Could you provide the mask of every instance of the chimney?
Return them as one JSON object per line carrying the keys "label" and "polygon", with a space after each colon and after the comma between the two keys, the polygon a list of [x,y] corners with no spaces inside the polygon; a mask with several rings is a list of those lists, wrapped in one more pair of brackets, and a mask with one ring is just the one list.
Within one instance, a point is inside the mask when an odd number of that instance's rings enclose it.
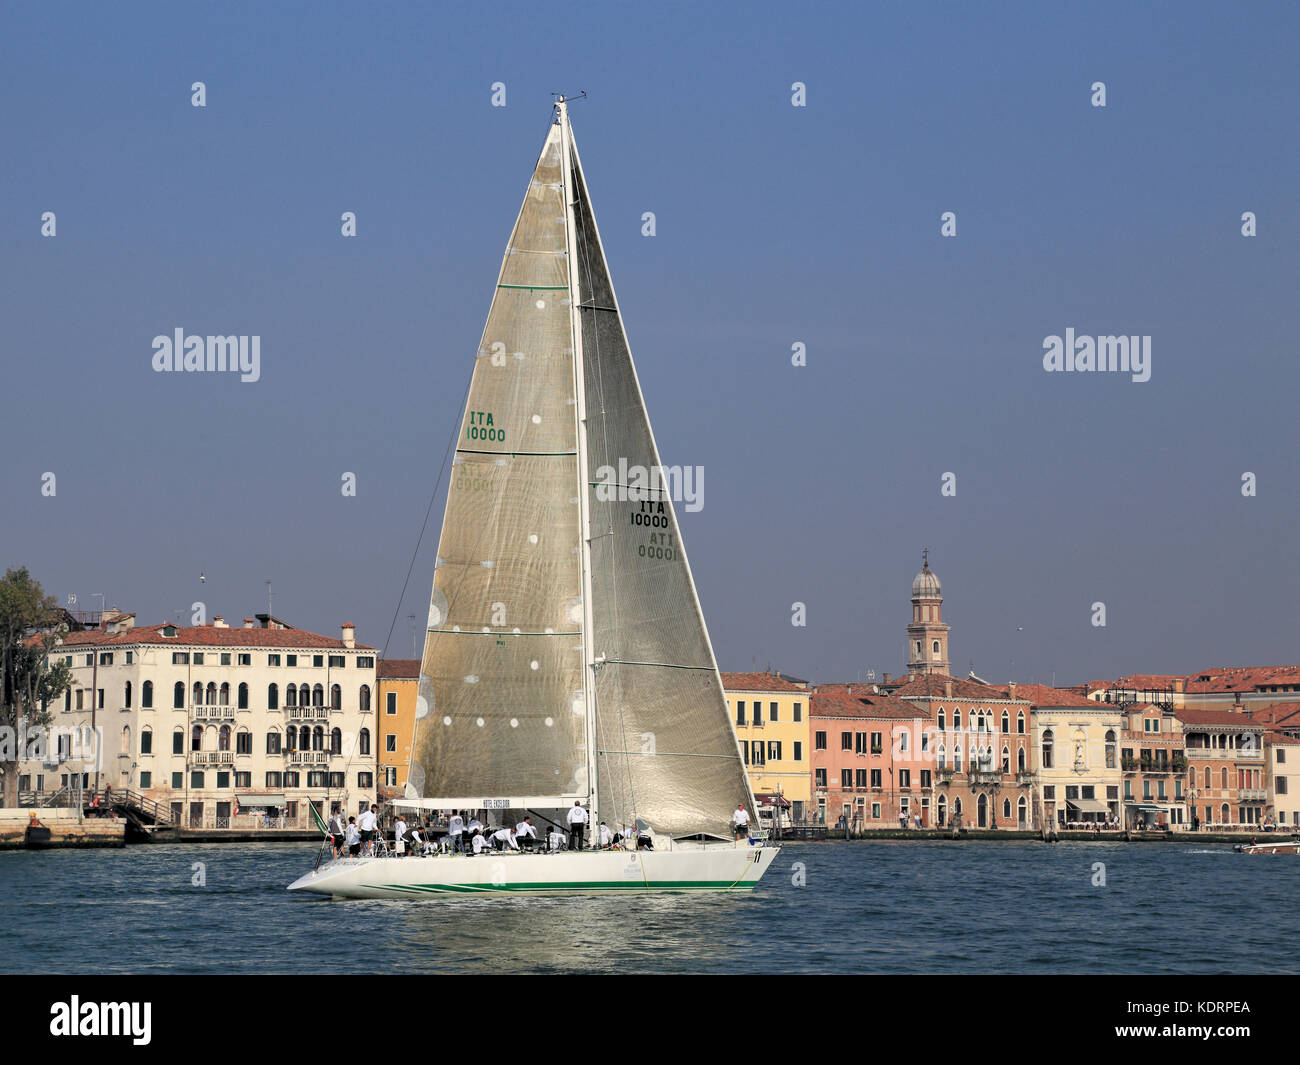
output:
{"label": "chimney", "polygon": [[222,615],[215,615],[213,621],[213,627],[218,628],[229,628]]}
{"label": "chimney", "polygon": [[1016,684],[1014,681],[1010,681],[1008,686],[1009,692],[1009,698],[1013,700],[1016,698]]}
{"label": "chimney", "polygon": [[872,684],[872,690],[873,694],[879,694],[879,686]]}
{"label": "chimney", "polygon": [[888,672],[883,672],[883,683],[887,685],[890,681],[892,675]]}
{"label": "chimney", "polygon": [[342,641],[345,647],[352,648],[355,646],[355,627],[353,623],[348,622],[341,625],[342,633]]}
{"label": "chimney", "polygon": [[849,684],[851,685],[847,685],[847,694],[852,696],[853,690],[853,685]]}
{"label": "chimney", "polygon": [[945,678],[944,686],[945,690],[945,698],[952,698],[952,683],[951,678]]}
{"label": "chimney", "polygon": [[256,619],[247,617],[243,619],[243,628],[248,629],[254,628],[256,625]]}

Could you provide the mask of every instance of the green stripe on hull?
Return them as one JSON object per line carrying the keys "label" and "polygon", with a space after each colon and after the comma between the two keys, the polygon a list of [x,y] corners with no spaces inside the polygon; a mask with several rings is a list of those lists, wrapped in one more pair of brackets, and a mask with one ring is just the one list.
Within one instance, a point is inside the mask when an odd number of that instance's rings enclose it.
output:
{"label": "green stripe on hull", "polygon": [[494,885],[451,884],[403,885],[365,885],[369,890],[391,890],[415,893],[464,893],[475,894],[505,892],[588,891],[613,892],[667,890],[675,891],[753,889],[755,882],[731,881],[705,882],[697,881],[657,881],[650,883],[643,881],[611,882],[567,882]]}

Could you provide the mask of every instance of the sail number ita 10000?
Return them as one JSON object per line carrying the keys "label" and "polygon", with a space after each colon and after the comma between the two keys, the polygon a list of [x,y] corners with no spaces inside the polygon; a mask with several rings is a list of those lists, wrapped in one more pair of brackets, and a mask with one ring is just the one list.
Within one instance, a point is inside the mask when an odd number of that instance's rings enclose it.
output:
{"label": "sail number ita 10000", "polygon": [[[629,513],[629,522],[633,527],[668,529],[671,525],[671,519],[663,501],[641,501],[639,503],[639,509]],[[666,532],[655,533],[651,532],[647,543],[638,544],[638,557],[649,560],[676,561],[678,557],[674,534]]]}

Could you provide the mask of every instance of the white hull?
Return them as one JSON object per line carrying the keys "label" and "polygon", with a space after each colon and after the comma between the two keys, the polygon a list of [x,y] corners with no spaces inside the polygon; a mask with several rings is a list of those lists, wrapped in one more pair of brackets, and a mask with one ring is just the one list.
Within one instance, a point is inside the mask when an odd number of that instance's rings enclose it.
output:
{"label": "white hull", "polygon": [[467,895],[633,894],[650,892],[751,891],[775,858],[780,848],[742,845],[717,844],[658,851],[625,851],[621,850],[544,853],[487,853],[477,856],[455,855],[389,858],[346,858],[331,862],[289,884],[289,889],[342,898],[403,899]]}

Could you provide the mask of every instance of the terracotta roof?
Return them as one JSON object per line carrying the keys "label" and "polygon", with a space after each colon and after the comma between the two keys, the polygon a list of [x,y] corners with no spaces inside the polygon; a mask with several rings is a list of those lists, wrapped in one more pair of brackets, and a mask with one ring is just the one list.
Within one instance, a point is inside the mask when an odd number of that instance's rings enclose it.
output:
{"label": "terracotta roof", "polygon": [[1097,709],[1099,705],[1106,706],[1088,698],[1075,690],[1055,688],[1048,685],[1024,683],[1016,683],[1016,698],[1026,700],[1035,706],[1059,706]]}
{"label": "terracotta roof", "polygon": [[1300,745],[1300,737],[1296,737],[1276,732],[1266,732],[1263,737],[1265,745],[1283,745],[1287,746],[1296,745]]}
{"label": "terracotta roof", "polygon": [[[966,701],[1008,701],[1010,697],[1006,689],[967,678],[938,676],[929,674],[914,675],[899,687],[891,686],[891,694],[900,698],[956,699]],[[1016,701],[1025,700],[1017,686]],[[946,694],[947,686],[951,684],[951,695]]]}
{"label": "terracotta roof", "polygon": [[868,686],[865,693],[859,694],[857,684],[853,695],[846,694],[847,685],[819,685],[812,690],[810,701],[810,717],[851,718],[865,720],[929,720],[926,711],[912,704],[885,694],[872,694]]}
{"label": "terracotta roof", "polygon": [[377,679],[417,679],[420,671],[421,659],[381,659],[377,664]]}
{"label": "terracotta roof", "polygon": [[1188,727],[1203,726],[1231,727],[1242,728],[1265,728],[1264,724],[1256,722],[1249,714],[1224,710],[1184,709],[1175,709],[1174,716],[1183,723],[1185,731]]}
{"label": "terracotta roof", "polygon": [[767,691],[798,692],[807,690],[805,685],[795,683],[778,673],[772,672],[722,672],[721,676],[724,689],[728,691]]}
{"label": "terracotta roof", "polygon": [[[1223,667],[1207,669],[1189,675],[1186,688],[1191,693],[1254,691],[1264,686],[1283,685],[1300,685],[1300,665],[1255,667]],[[1209,677],[1209,680],[1198,680],[1202,677]]]}
{"label": "terracotta roof", "polygon": [[1132,674],[1109,680],[1092,681],[1083,686],[1089,693],[1098,690],[1108,690],[1112,688],[1143,690],[1172,690],[1177,682],[1181,683],[1187,678],[1181,674]]}
{"label": "terracotta roof", "polygon": [[1254,709],[1247,712],[1251,719],[1259,723],[1275,727],[1285,726],[1290,727],[1300,726],[1300,702],[1284,702],[1271,705],[1265,708]]}
{"label": "terracotta roof", "polygon": [[[202,646],[304,649],[347,649],[341,639],[292,628],[253,628],[202,626],[175,626],[176,636],[165,637],[161,633],[168,623],[152,626],[138,626],[120,633],[109,633],[98,630],[89,630],[67,634],[61,646],[63,650],[74,650],[79,647],[97,646],[101,647],[142,645]],[[373,651],[372,647],[357,642],[352,650]]]}

